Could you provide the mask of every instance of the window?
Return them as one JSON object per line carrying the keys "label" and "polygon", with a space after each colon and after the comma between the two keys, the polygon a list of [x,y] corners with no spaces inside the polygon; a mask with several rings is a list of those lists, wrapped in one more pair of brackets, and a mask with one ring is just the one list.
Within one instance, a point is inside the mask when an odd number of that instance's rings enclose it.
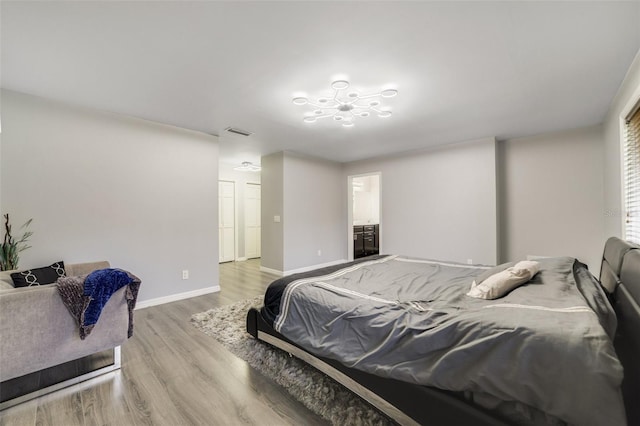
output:
{"label": "window", "polygon": [[626,120],[626,127],[624,146],[624,156],[623,171],[626,219],[625,232],[625,238],[630,241],[640,244],[640,103]]}

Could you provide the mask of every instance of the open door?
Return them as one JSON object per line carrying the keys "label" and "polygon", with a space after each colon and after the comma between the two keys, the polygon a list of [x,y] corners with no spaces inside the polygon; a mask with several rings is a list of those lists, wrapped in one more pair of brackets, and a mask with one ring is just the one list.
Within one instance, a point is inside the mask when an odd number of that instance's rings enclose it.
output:
{"label": "open door", "polygon": [[349,188],[348,211],[349,218],[348,241],[348,251],[350,260],[368,256],[380,253],[381,243],[381,196],[381,172],[377,172],[368,174],[349,176],[348,181]]}

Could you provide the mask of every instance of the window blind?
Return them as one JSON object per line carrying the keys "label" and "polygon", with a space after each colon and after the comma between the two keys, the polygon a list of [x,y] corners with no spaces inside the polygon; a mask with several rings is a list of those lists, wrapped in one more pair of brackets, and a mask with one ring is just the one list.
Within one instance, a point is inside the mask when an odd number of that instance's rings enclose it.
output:
{"label": "window blind", "polygon": [[624,183],[626,222],[625,228],[627,240],[640,244],[640,108],[636,108],[636,111],[626,120],[626,130],[624,146]]}

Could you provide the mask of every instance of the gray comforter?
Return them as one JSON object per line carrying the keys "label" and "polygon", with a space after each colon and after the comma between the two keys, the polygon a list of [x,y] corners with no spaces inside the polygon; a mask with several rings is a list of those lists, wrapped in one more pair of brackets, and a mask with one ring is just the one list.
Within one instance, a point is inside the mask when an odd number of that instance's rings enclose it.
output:
{"label": "gray comforter", "polygon": [[482,300],[466,296],[473,279],[488,268],[390,256],[350,266],[327,275],[302,279],[289,283],[283,291],[274,329],[316,355],[338,360],[348,366],[381,376],[448,390],[477,393],[502,401],[524,404],[574,425],[622,425],[626,423],[620,388],[623,373],[611,340],[615,327],[615,315],[595,280],[583,265],[571,258],[541,259],[541,271],[528,283],[497,300]]}

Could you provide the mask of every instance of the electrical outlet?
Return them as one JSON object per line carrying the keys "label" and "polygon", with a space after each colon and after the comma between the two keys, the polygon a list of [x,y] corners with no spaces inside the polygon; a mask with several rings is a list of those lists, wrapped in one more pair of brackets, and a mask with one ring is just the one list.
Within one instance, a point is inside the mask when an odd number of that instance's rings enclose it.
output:
{"label": "electrical outlet", "polygon": [[185,280],[189,279],[189,271],[187,270],[183,270],[182,273],[182,279]]}
{"label": "electrical outlet", "polygon": [[319,248],[319,250],[317,250],[317,256],[322,256],[322,252]]}
{"label": "electrical outlet", "polygon": [[473,264],[473,260],[471,259],[467,259],[467,264],[471,264],[469,265]]}

